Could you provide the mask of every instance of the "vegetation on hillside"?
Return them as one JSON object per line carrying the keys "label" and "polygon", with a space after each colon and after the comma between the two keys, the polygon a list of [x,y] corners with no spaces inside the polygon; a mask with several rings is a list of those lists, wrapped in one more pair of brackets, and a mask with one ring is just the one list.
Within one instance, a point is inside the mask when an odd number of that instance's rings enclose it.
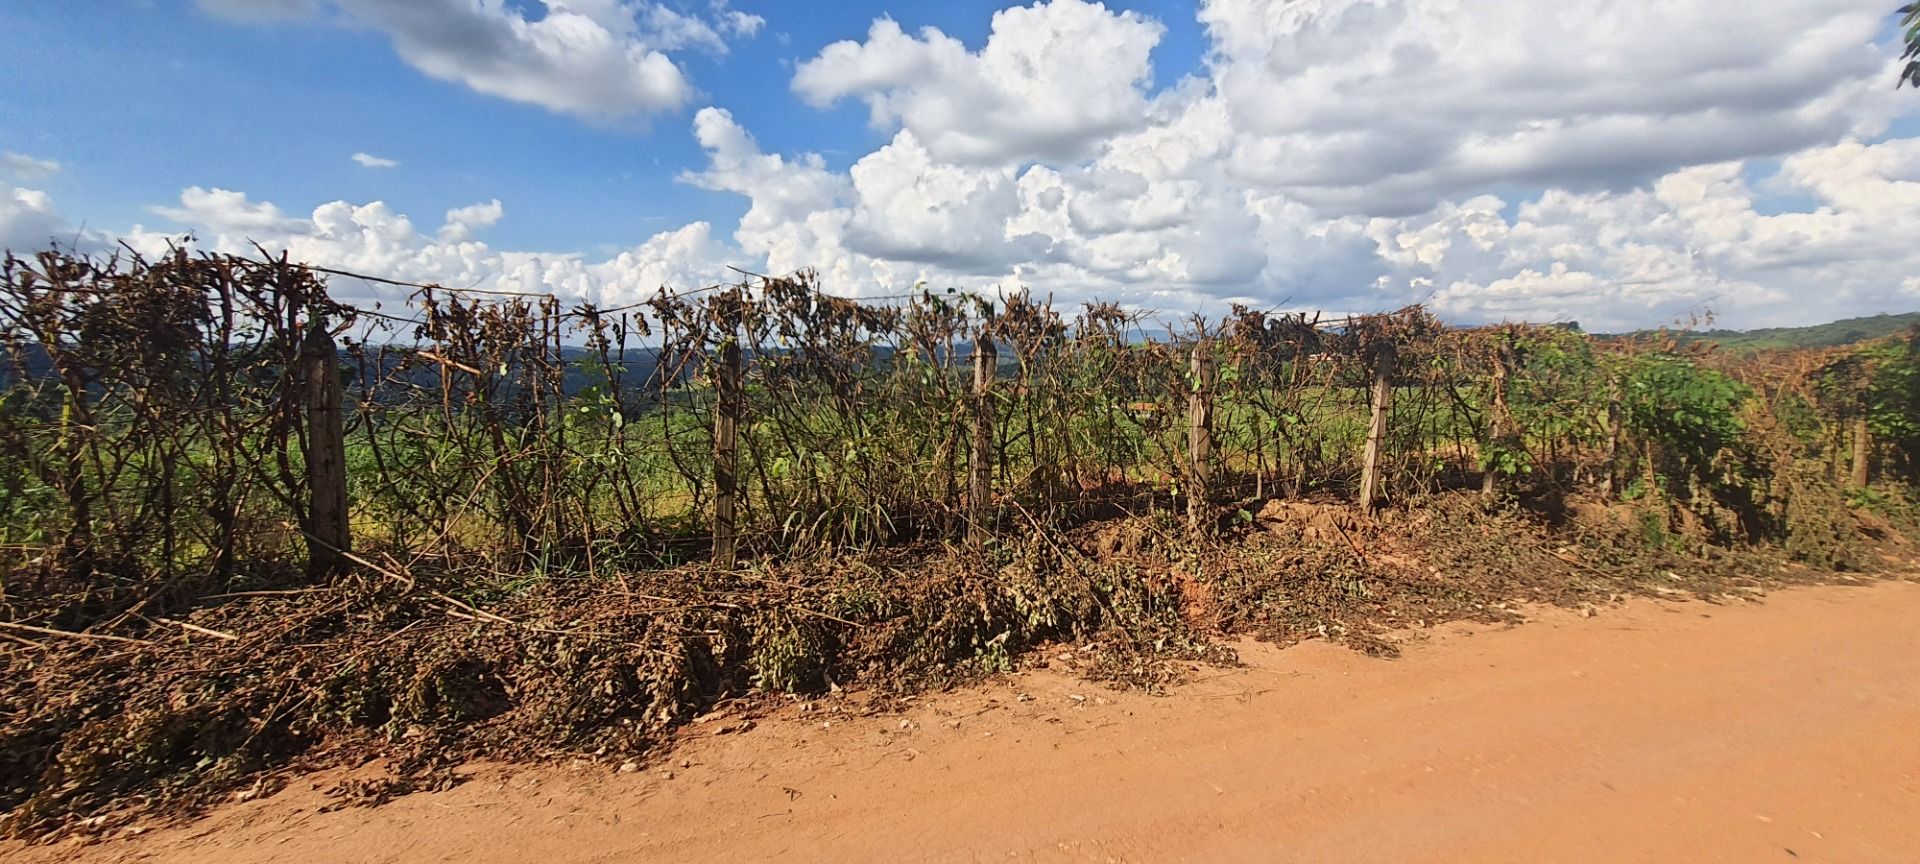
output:
{"label": "vegetation on hillside", "polygon": [[[1803,349],[1843,347],[1897,336],[1920,324],[1920,313],[1900,313],[1851,318],[1815,325],[1737,330],[1714,329],[1669,331],[1668,335],[1681,345],[1712,344],[1724,350],[1739,352],[1787,349]],[[1659,331],[1638,331],[1623,338],[1647,339],[1659,336]]]}

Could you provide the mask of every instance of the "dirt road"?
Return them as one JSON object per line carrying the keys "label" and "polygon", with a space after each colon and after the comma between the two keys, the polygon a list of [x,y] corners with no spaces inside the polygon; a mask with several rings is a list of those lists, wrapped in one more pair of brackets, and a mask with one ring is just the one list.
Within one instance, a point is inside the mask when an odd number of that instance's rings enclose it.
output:
{"label": "dirt road", "polygon": [[1205,671],[1170,697],[1114,692],[1045,670],[930,699],[903,715],[861,717],[794,705],[740,733],[724,718],[692,727],[697,737],[664,763],[621,774],[603,768],[487,769],[452,792],[407,797],[382,808],[317,813],[327,798],[305,781],[268,800],[235,805],[199,822],[84,848],[0,846],[0,857],[28,860],[220,862],[570,862],[790,860],[855,861],[1137,861],[1920,862],[1920,583],[1785,591],[1760,604],[1634,603],[1589,617],[1555,610],[1518,629],[1445,627],[1395,661],[1373,660],[1323,644],[1242,650],[1247,669]]}

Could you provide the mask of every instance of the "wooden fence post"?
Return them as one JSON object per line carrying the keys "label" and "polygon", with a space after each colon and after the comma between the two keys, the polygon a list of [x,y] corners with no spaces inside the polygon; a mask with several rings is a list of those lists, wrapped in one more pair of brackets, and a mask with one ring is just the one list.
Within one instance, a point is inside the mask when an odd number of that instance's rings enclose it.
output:
{"label": "wooden fence post", "polygon": [[968,505],[968,543],[975,553],[982,551],[995,523],[991,499],[993,413],[991,389],[997,370],[997,350],[992,339],[983,335],[975,341],[973,359],[974,373],[973,386],[974,416],[969,462]]}
{"label": "wooden fence post", "polygon": [[1187,508],[1189,529],[1197,534],[1206,533],[1209,527],[1208,506],[1210,501],[1212,432],[1212,386],[1213,370],[1212,339],[1202,337],[1192,348],[1190,367],[1189,431],[1189,482]]}
{"label": "wooden fence post", "polygon": [[308,514],[309,577],[319,579],[339,574],[351,548],[343,408],[343,391],[335,342],[322,321],[315,319],[310,325],[301,345],[301,376],[306,396],[307,442],[305,457],[310,492]]}
{"label": "wooden fence post", "polygon": [[1371,405],[1371,418],[1365,446],[1360,494],[1360,503],[1363,510],[1371,511],[1377,506],[1379,487],[1379,462],[1383,443],[1387,430],[1387,419],[1391,388],[1391,381],[1397,354],[1397,348],[1390,342],[1380,344],[1375,351]]}
{"label": "wooden fence post", "polygon": [[712,531],[713,561],[721,568],[733,568],[737,557],[738,424],[742,411],[742,359],[736,331],[729,326],[720,350],[719,364],[714,375],[716,398],[714,421],[714,444],[713,465],[715,488],[715,510]]}
{"label": "wooden fence post", "polygon": [[1607,410],[1606,475],[1603,494],[1610,500],[1620,492],[1619,464],[1623,435],[1622,412],[1619,382],[1615,381],[1609,383]]}
{"label": "wooden fence post", "polygon": [[1865,488],[1869,485],[1870,473],[1871,433],[1867,417],[1863,410],[1853,419],[1851,483],[1854,488]]}

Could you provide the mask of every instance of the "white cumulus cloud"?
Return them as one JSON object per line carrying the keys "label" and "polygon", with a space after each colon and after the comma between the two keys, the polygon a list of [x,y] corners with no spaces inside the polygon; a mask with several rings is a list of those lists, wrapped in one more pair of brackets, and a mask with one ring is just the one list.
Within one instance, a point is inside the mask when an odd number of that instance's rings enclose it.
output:
{"label": "white cumulus cloud", "polygon": [[[690,286],[727,278],[726,263],[768,273],[815,268],[830,292],[895,295],[922,281],[980,290],[1025,283],[1066,303],[1096,296],[1171,312],[1246,304],[1365,312],[1423,301],[1456,322],[1577,319],[1592,330],[1649,326],[1708,307],[1736,327],[1912,309],[1920,287],[1920,139],[1887,132],[1920,104],[1892,88],[1893,51],[1878,40],[1886,16],[1847,0],[1755,0],[1732,27],[1724,4],[1698,0],[1626,5],[1606,0],[1201,0],[1196,14],[1209,42],[1201,67],[1178,81],[1155,80],[1153,62],[1167,28],[1145,15],[1078,0],[1044,0],[995,12],[981,45],[879,18],[860,39],[829,44],[795,66],[790,90],[812,106],[862,102],[885,140],[845,162],[764,145],[724,107],[700,109],[691,125],[705,158],[680,181],[747,204],[732,231],[700,222],[660,233],[601,261],[573,254],[497,250],[476,238],[506,219],[498,200],[454,208],[428,230],[383,203],[330,202],[298,216],[237,191],[192,187],[158,213],[219,248],[286,245],[298,257],[398,278],[557,291],[568,296],[620,301],[662,282]],[[716,51],[760,29],[720,3],[668,8],[629,0],[549,0],[544,18],[492,0],[329,0],[390,35],[411,63],[482,90],[582,115],[640,113],[690,98],[682,77],[649,102],[631,76],[649,57],[676,50]],[[16,189],[0,213],[9,238],[60,223],[43,196]]]}
{"label": "white cumulus cloud", "polygon": [[446,212],[444,224],[438,233],[442,240],[460,241],[470,239],[475,232],[496,225],[504,216],[504,208],[498,198],[486,202],[451,209]]}
{"label": "white cumulus cloud", "polygon": [[[738,253],[714,237],[709,222],[696,222],[660,233],[602,260],[594,260],[580,254],[495,249],[472,235],[504,218],[504,209],[498,200],[448,210],[443,226],[433,234],[420,232],[411,218],[379,200],[358,205],[344,200],[324,203],[305,216],[290,216],[272,202],[256,202],[239,192],[193,187],[181,192],[179,206],[153,208],[181,230],[134,229],[123,239],[141,254],[156,255],[191,232],[195,248],[251,255],[256,243],[269,250],[285,250],[297,261],[402,281],[443,284],[450,287],[552,293],[566,299],[621,304],[638,301],[664,285],[684,289],[718,283],[732,275],[725,267],[738,261]],[[347,301],[396,300],[406,292],[340,277],[334,280],[336,297]],[[0,207],[0,228],[5,228],[5,209]]]}
{"label": "white cumulus cloud", "polygon": [[25,180],[39,179],[51,176],[60,172],[62,168],[61,164],[54,160],[33,157],[28,155],[10,151],[0,152],[0,170],[14,177]]}
{"label": "white cumulus cloud", "polygon": [[351,160],[365,168],[395,168],[401,164],[396,160],[376,156],[363,152],[357,152],[351,155]]}
{"label": "white cumulus cloud", "polygon": [[671,5],[641,0],[543,0],[537,13],[503,0],[198,0],[206,11],[244,20],[298,17],[331,8],[386,35],[402,60],[430,76],[463,85],[481,93],[585,118],[604,119],[649,115],[682,107],[694,91],[672,53],[693,49],[725,54],[728,39],[754,36],[765,20],[715,2],[708,17]]}
{"label": "white cumulus cloud", "polygon": [[543,17],[531,21],[517,9],[498,2],[475,3],[470,0],[337,0],[343,10],[387,34],[401,58],[432,77],[460,83],[482,93],[576,115],[603,117],[653,113],[682,106],[692,91],[680,68],[664,53],[696,37],[680,30],[645,31],[627,8],[611,2],[550,2]]}
{"label": "white cumulus cloud", "polygon": [[51,198],[42,191],[0,185],[0,253],[9,252],[23,257],[52,245],[67,246],[75,242],[75,229],[54,207]]}
{"label": "white cumulus cloud", "polygon": [[934,27],[909,36],[891,18],[874,21],[865,42],[836,42],[797,68],[792,89],[812,104],[824,106],[850,96],[866,101],[876,126],[900,126],[910,131],[939,159],[975,161],[1068,160],[1091,153],[1103,137],[1140,125],[1146,112],[1145,86],[1152,74],[1148,56],[1165,31],[1162,25],[1134,12],[1111,12],[1100,4],[1074,0],[1056,0],[995,12],[986,46],[976,53]]}
{"label": "white cumulus cloud", "polygon": [[1637,184],[1688,165],[1783,153],[1878,129],[1890,91],[1887,52],[1871,44],[1883,23],[1883,11],[1846,0],[1769,0],[1744,6],[1734,27],[1723,4],[1694,0],[1625,5],[1602,0],[1539,3],[1528,0],[1204,0],[1199,15],[1214,43],[1211,80],[1235,120],[1235,163],[1249,180],[1282,189],[1325,210],[1380,215],[1422,211],[1436,200],[1498,183],[1598,188]]}

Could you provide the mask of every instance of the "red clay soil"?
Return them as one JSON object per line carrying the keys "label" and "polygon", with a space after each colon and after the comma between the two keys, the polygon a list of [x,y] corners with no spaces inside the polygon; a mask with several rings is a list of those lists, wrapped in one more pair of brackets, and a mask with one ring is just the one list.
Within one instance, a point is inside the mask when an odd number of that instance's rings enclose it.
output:
{"label": "red clay soil", "polygon": [[852,716],[826,704],[786,706],[741,732],[737,716],[700,723],[662,763],[616,772],[603,767],[483,768],[455,790],[405,797],[382,807],[321,811],[338,776],[296,781],[275,797],[231,805],[202,820],[84,846],[0,846],[0,858],[19,861],[328,862],[923,861],[1455,861],[1920,862],[1920,583],[1792,589],[1755,604],[1635,602],[1592,615],[1553,610],[1516,629],[1451,626],[1420,637],[1399,660],[1377,660],[1319,642],[1284,650],[1243,645],[1244,669],[1205,669],[1167,697],[1115,692],[1043,669],[925,700],[902,715]]}

